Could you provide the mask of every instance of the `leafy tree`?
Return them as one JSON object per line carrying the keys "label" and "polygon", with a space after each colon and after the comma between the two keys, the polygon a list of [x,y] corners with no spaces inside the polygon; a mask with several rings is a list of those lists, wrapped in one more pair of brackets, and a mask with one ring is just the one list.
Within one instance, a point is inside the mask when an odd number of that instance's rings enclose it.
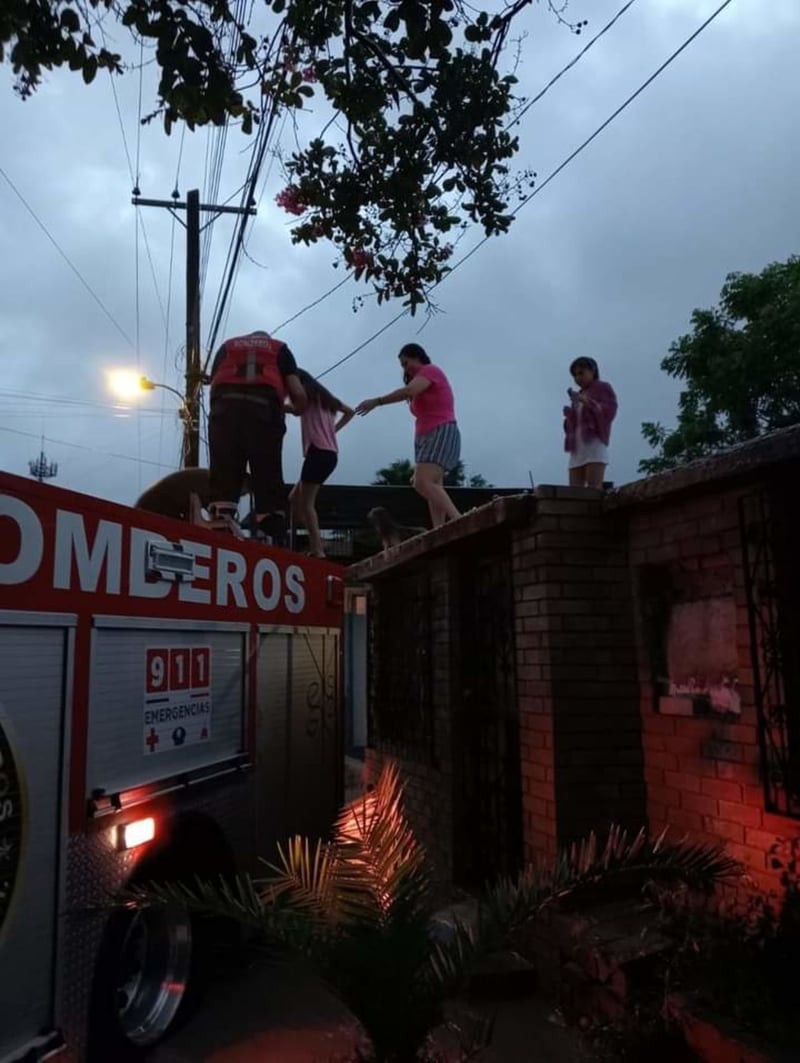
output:
{"label": "leafy tree", "polygon": [[[373,485],[385,485],[402,486],[411,485],[414,472],[414,466],[408,459],[398,459],[386,467],[377,470]],[[444,477],[444,485],[450,487],[456,487],[489,488],[493,486],[481,474],[474,474],[467,477],[463,460],[459,460],[456,466]]]}
{"label": "leafy tree", "polygon": [[773,429],[800,422],[800,257],[792,256],[784,263],[772,263],[759,274],[730,273],[722,289],[719,306],[709,310],[696,309],[692,315],[692,332],[677,339],[660,366],[670,376],[687,383],[680,395],[677,427],[672,431],[653,421],[642,424],[643,437],[659,453],[640,462],[639,471],[649,474],[662,471],[758,436]]}
{"label": "leafy tree", "polygon": [[338,818],[332,841],[312,843],[298,836],[280,851],[270,879],[240,878],[225,886],[205,882],[189,887],[171,883],[134,889],[123,901],[140,906],[183,903],[196,912],[227,917],[278,940],[307,957],[358,1019],[370,1042],[373,1063],[405,1063],[432,1058],[427,1050],[431,1032],[444,1021],[444,1000],[458,990],[477,961],[507,945],[509,938],[558,900],[581,889],[617,882],[628,890],[652,881],[671,886],[683,884],[703,891],[740,876],[739,866],[718,847],[647,838],[643,832],[631,841],[615,827],[602,847],[593,836],[563,854],[552,866],[530,867],[516,878],[499,882],[479,899],[475,919],[436,923],[428,859],[404,816],[402,788],[395,767],[387,767],[371,792],[347,805]]}
{"label": "leafy tree", "polygon": [[461,459],[454,468],[444,478],[444,485],[450,487],[490,488],[494,486],[487,481],[481,474],[474,474],[467,476],[464,463]]}
{"label": "leafy tree", "polygon": [[412,483],[414,472],[414,466],[412,462],[406,459],[399,459],[392,462],[387,466],[376,471],[376,478],[371,482],[377,486],[408,486]]}
{"label": "leafy tree", "polygon": [[[450,234],[476,222],[488,236],[505,232],[512,222],[510,201],[535,176],[527,172],[515,175],[508,169],[519,145],[508,125],[525,101],[513,95],[519,47],[506,54],[515,18],[534,0],[512,0],[494,14],[461,0],[326,0],[264,0],[244,24],[237,0],[190,3],[180,0],[16,0],[0,5],[0,60],[11,61],[19,95],[29,97],[41,83],[43,71],[66,65],[90,83],[99,70],[122,73],[122,56],[110,50],[104,26],[115,21],[151,50],[161,75],[154,110],[146,120],[160,115],[167,133],[180,120],[193,127],[237,121],[244,132],[272,129],[280,112],[298,112],[314,101],[316,112],[330,121],[285,161],[287,184],[277,202],[298,220],[291,234],[296,244],[332,240],[354,277],[371,282],[378,300],[404,296],[413,313],[446,272],[453,249]],[[547,0],[548,10],[577,34],[586,22],[568,22],[563,13],[569,0]]]}

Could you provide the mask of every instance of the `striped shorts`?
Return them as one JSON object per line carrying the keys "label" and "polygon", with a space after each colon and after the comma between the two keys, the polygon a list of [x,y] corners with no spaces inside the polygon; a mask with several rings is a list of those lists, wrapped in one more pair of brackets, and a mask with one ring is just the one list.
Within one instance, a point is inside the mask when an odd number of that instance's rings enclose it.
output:
{"label": "striped shorts", "polygon": [[450,422],[438,426],[434,429],[415,438],[415,460],[416,464],[427,463],[438,465],[447,473],[456,466],[460,458],[461,444],[460,432],[456,422]]}

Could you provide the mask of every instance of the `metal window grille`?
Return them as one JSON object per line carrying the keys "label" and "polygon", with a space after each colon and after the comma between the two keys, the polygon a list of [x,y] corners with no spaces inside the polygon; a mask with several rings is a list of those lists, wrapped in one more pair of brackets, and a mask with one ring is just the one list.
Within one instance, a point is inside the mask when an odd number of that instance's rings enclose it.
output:
{"label": "metal window grille", "polygon": [[372,742],[388,752],[430,763],[434,757],[434,732],[432,682],[432,595],[430,577],[424,572],[406,574],[381,583],[376,596],[376,621],[372,651],[372,667],[375,678],[371,718]]}
{"label": "metal window grille", "polygon": [[796,533],[797,504],[791,505],[784,483],[784,491],[763,489],[740,499],[740,519],[754,686],[754,698],[757,710],[766,809],[776,813],[800,818],[800,705],[798,701],[800,610],[797,564],[792,538]]}

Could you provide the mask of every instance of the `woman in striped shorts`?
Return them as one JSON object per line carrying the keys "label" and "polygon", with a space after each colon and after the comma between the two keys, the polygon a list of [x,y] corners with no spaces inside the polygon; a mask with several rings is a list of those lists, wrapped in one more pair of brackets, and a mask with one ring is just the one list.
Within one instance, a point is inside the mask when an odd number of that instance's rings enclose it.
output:
{"label": "woman in striped shorts", "polygon": [[409,401],[411,412],[415,419],[415,470],[413,487],[427,501],[434,528],[461,516],[443,486],[444,476],[457,465],[460,457],[461,441],[455,414],[453,394],[446,376],[441,369],[433,364],[424,349],[419,344],[409,343],[399,351],[399,359],[404,371],[405,386],[380,397],[366,400],[358,405],[356,412],[363,416],[378,406]]}

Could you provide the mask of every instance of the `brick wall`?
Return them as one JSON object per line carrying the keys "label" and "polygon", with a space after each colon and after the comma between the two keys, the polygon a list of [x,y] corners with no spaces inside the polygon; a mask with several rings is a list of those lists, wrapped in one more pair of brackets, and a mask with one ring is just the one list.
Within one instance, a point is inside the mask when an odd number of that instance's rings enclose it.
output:
{"label": "brick wall", "polygon": [[[739,498],[758,484],[754,475],[743,488],[716,482],[692,485],[692,490],[645,498],[630,492],[607,498],[568,488],[539,488],[503,527],[513,583],[516,697],[524,859],[552,856],[559,847],[593,830],[603,832],[612,821],[634,830],[647,823],[653,832],[666,826],[695,840],[723,841],[762,888],[777,885],[768,867],[768,852],[776,838],[800,835],[799,821],[765,812],[739,517]],[[409,815],[431,855],[441,884],[452,880],[461,822],[458,742],[463,741],[463,665],[459,659],[459,595],[464,596],[463,557],[489,547],[476,517],[474,527],[458,530],[462,522],[439,531],[438,553],[425,556],[421,543],[409,544],[410,565],[427,566],[433,591],[430,638],[434,756],[420,757],[384,741],[373,729],[370,759],[373,774],[388,756],[399,764],[407,782]],[[660,687],[664,666],[653,641],[654,589],[666,582],[682,604],[708,600],[721,605],[725,622],[724,649],[734,664],[741,710],[739,715],[675,715],[683,700]],[[380,611],[383,580],[404,569],[402,549],[374,578],[372,631]],[[392,651],[392,633],[388,645],[374,647],[376,656]],[[373,685],[371,700],[376,707],[381,692]]]}
{"label": "brick wall", "polygon": [[[741,860],[755,883],[765,889],[776,887],[776,876],[768,870],[767,854],[777,835],[791,836],[799,831],[795,821],[765,813],[760,761],[738,504],[741,490],[716,490],[699,497],[661,500],[657,505],[631,510],[629,529],[630,558],[637,595],[642,729],[649,823],[654,832],[668,825],[674,832],[687,833],[692,839],[724,842],[733,856]],[[672,580],[703,588],[711,583],[713,593],[730,593],[735,608],[737,673],[741,700],[741,717],[687,716],[666,714],[683,699],[664,699],[659,692],[652,645],[648,645],[647,601],[640,574],[651,565],[670,572]]]}
{"label": "brick wall", "polygon": [[632,604],[623,524],[618,518],[603,513],[601,498],[587,499],[587,492],[565,488],[539,488],[535,515],[527,528],[517,531],[513,542],[522,733],[521,757],[527,859],[553,854],[555,849],[594,830],[603,832],[613,821],[638,831],[646,818]]}

